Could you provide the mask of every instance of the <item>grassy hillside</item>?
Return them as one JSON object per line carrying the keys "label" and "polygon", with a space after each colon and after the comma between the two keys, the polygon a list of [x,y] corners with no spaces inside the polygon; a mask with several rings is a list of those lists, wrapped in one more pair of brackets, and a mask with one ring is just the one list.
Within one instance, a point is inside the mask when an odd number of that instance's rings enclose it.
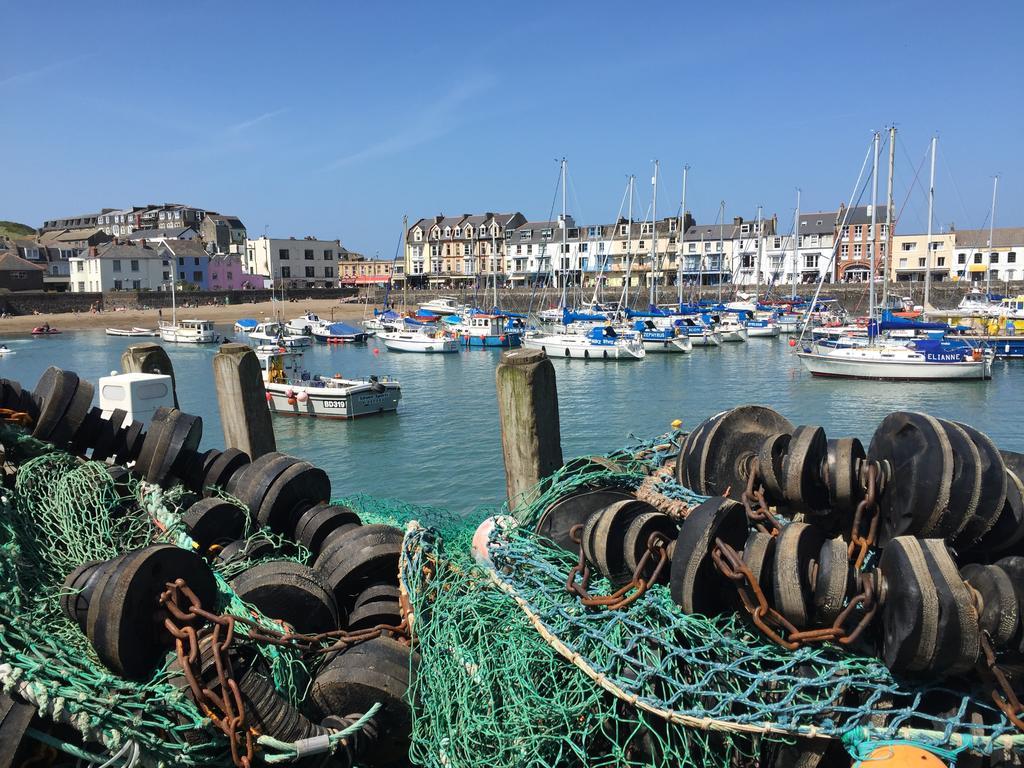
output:
{"label": "grassy hillside", "polygon": [[12,239],[29,237],[35,234],[35,230],[31,227],[20,223],[2,220],[0,220],[0,237],[7,237]]}

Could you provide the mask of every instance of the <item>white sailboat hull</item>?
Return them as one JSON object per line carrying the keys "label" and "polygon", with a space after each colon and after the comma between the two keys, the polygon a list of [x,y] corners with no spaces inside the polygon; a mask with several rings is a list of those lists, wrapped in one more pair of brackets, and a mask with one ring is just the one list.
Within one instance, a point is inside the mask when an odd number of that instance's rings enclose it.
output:
{"label": "white sailboat hull", "polygon": [[633,340],[617,342],[613,344],[597,344],[582,336],[551,335],[524,338],[522,344],[524,348],[539,349],[545,352],[549,358],[563,357],[573,359],[596,360],[641,360],[646,354],[643,343]]}
{"label": "white sailboat hull", "polygon": [[949,363],[937,363],[924,361],[887,359],[873,354],[868,350],[863,350],[859,356],[852,349],[849,354],[841,355],[804,352],[797,353],[805,367],[812,375],[844,378],[865,379],[930,381],[953,380],[978,380],[991,378],[991,360],[987,358]]}
{"label": "white sailboat hull", "polygon": [[649,353],[688,353],[692,351],[693,345],[689,337],[677,337],[669,340],[643,340],[643,346],[645,351]]}
{"label": "white sailboat hull", "polygon": [[702,335],[692,335],[688,337],[693,347],[719,347],[722,341],[721,336],[717,333],[713,332],[709,332]]}
{"label": "white sailboat hull", "polygon": [[777,325],[770,325],[766,326],[746,327],[748,338],[763,337],[777,337],[780,333],[780,327]]}
{"label": "white sailboat hull", "polygon": [[722,343],[739,342],[746,342],[748,335],[747,328],[739,328],[722,330],[720,328],[717,332],[719,335]]}
{"label": "white sailboat hull", "polygon": [[162,326],[159,330],[159,334],[162,340],[167,342],[176,343],[204,344],[217,343],[220,339],[220,334],[213,331],[205,331],[189,328],[183,328],[175,326]]}

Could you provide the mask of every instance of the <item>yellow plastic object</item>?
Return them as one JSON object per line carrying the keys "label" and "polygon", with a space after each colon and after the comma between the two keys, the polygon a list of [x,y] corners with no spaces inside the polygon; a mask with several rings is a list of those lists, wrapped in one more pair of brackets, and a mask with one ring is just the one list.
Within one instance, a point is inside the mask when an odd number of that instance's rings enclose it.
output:
{"label": "yellow plastic object", "polygon": [[922,748],[907,744],[895,744],[876,747],[868,753],[867,757],[854,763],[854,768],[948,768],[946,763],[936,755]]}
{"label": "yellow plastic object", "polygon": [[676,419],[671,422],[671,426],[673,429],[677,429],[681,427],[683,423],[681,419]]}

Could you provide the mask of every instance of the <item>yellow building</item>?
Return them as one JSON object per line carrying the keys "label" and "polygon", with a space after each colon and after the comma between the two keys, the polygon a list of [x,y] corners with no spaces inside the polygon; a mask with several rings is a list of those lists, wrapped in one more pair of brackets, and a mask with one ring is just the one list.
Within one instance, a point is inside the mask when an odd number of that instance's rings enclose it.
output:
{"label": "yellow building", "polygon": [[933,233],[931,239],[931,248],[927,248],[928,238],[927,234],[894,234],[892,258],[890,265],[890,279],[894,282],[916,282],[923,283],[930,259],[931,281],[936,282],[952,280],[955,274],[955,234],[951,233]]}

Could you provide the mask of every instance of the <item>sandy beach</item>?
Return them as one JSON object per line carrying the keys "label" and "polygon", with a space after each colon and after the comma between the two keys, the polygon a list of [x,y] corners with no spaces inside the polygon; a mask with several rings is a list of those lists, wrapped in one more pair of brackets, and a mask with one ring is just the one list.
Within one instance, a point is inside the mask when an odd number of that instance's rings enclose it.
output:
{"label": "sandy beach", "polygon": [[[157,309],[74,313],[42,314],[0,318],[0,335],[22,335],[45,323],[61,331],[71,331],[98,328],[130,328],[135,327],[156,328],[161,317]],[[201,306],[197,308],[178,308],[178,319],[202,319],[211,320],[218,324],[233,324],[238,318],[272,319],[277,305],[269,301],[255,304],[215,305]],[[326,319],[350,321],[362,319],[366,310],[364,303],[341,304],[336,300],[300,300],[283,304],[282,312],[286,321],[311,311]],[[168,322],[171,318],[171,309],[162,309],[162,318]]]}

